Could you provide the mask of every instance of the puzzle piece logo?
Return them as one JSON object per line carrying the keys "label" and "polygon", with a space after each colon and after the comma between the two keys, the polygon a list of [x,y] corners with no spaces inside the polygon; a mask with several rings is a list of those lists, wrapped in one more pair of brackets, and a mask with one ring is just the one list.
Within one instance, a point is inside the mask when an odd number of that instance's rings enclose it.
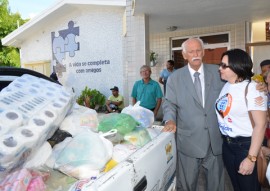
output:
{"label": "puzzle piece logo", "polygon": [[68,29],[58,31],[59,35],[58,37],[55,36],[55,32],[51,32],[52,48],[52,57],[53,71],[58,73],[61,77],[62,73],[66,71],[66,68],[63,63],[63,60],[65,60],[66,53],[68,53],[69,57],[74,57],[75,55],[75,51],[77,51],[81,48],[79,42],[76,42],[75,39],[76,36],[79,36],[79,27],[74,27],[74,23],[73,21],[69,21],[68,25]]}

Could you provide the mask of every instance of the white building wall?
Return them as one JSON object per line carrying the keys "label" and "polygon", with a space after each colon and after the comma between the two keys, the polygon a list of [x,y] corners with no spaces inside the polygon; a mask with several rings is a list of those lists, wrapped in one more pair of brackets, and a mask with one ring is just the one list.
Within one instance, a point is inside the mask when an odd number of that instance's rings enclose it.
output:
{"label": "white building wall", "polygon": [[127,0],[126,15],[126,30],[127,32],[125,38],[124,44],[124,48],[125,52],[124,53],[125,57],[124,59],[125,65],[124,69],[125,73],[125,100],[130,100],[126,104],[131,104],[132,99],[131,98],[131,94],[134,83],[141,78],[139,70],[141,66],[146,64],[147,55],[148,49],[147,50],[148,32],[148,28],[147,17],[144,15],[133,15],[132,6],[132,0]]}
{"label": "white building wall", "polygon": [[[108,6],[86,6],[79,9],[75,9],[67,15],[64,15],[59,18],[55,18],[48,26],[44,26],[38,33],[31,35],[33,36],[22,44],[21,54],[22,56],[21,60],[23,64],[28,63],[45,60],[52,60],[52,51],[51,32],[55,32],[55,37],[59,36],[58,31],[68,29],[68,21],[74,21],[74,27],[79,27],[79,36],[75,36],[75,41],[80,43],[80,49],[75,52],[75,57],[71,57],[67,51],[65,54],[65,58],[62,63],[66,65],[66,70],[60,78],[60,80],[65,86],[69,86],[74,88],[77,95],[87,86],[92,89],[96,89],[107,96],[111,95],[110,87],[119,86],[120,93],[124,92],[123,47],[123,33],[122,29],[123,21],[124,8]],[[95,66],[88,64],[82,65],[83,62],[87,63],[100,60],[109,60],[110,64]],[[100,68],[102,72],[86,72],[89,69],[94,69],[96,68]],[[74,63],[81,63],[75,66]],[[84,73],[78,73],[80,70]]]}

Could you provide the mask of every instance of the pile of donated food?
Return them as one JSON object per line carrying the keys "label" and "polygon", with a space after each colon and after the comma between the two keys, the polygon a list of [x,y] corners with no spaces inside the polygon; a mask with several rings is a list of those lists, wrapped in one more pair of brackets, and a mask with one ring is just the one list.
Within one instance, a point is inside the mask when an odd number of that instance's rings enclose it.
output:
{"label": "pile of donated food", "polygon": [[124,108],[121,114],[107,114],[99,117],[96,111],[76,104],[75,99],[75,95],[70,91],[59,85],[40,78],[26,74],[17,78],[0,92],[0,186],[0,191],[32,191],[55,190],[74,190],[76,182],[87,179],[96,179],[111,169],[154,138],[159,135],[160,131],[149,127],[151,127],[154,121],[154,117],[153,112],[137,105]]}

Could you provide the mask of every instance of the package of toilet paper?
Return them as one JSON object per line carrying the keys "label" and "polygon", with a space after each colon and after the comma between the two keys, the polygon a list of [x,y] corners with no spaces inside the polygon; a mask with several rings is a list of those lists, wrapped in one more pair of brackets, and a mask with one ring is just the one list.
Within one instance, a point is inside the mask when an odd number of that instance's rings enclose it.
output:
{"label": "package of toilet paper", "polygon": [[64,87],[57,84],[31,75],[26,74],[17,78],[0,92],[0,171],[0,180],[7,174],[21,167],[38,149],[45,141],[53,135],[71,108],[75,101],[75,97],[73,93],[68,91]]}

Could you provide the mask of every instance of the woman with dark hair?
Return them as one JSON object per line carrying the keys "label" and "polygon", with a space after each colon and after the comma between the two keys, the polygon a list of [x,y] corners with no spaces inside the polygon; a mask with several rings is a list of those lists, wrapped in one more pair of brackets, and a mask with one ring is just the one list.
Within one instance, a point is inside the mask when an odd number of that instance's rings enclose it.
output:
{"label": "woman with dark hair", "polygon": [[[253,64],[249,55],[244,51],[240,49],[231,49],[222,54],[222,60],[219,69],[221,78],[227,82],[224,86],[216,102],[216,111],[220,130],[223,136],[223,157],[224,163],[229,175],[235,191],[256,191],[260,190],[260,185],[258,181],[256,165],[256,161],[264,136],[266,119],[267,99],[265,94],[256,90],[256,82],[251,81]],[[253,124],[251,121],[253,118]]]}

